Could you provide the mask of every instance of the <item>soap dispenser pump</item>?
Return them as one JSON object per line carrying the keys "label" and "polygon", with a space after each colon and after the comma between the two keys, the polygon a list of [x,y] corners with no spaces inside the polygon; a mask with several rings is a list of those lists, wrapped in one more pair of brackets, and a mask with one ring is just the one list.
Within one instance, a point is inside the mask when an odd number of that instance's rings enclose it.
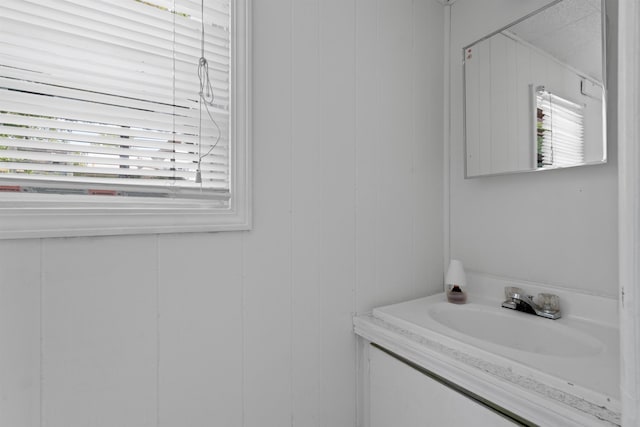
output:
{"label": "soap dispenser pump", "polygon": [[445,291],[447,296],[447,300],[451,303],[460,304],[465,304],[467,299],[466,286],[466,277],[463,266],[461,261],[453,259],[450,262],[448,270],[445,279]]}

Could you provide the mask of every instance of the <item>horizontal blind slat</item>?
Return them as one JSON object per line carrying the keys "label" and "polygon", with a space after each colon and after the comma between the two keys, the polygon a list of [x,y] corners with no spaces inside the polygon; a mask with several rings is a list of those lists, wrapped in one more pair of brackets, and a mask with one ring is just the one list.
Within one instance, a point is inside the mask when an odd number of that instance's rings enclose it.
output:
{"label": "horizontal blind slat", "polygon": [[[112,80],[119,76],[121,81],[129,81],[158,88],[172,89],[171,77],[175,76],[178,91],[196,93],[198,88],[198,80],[193,78],[197,73],[199,57],[188,57],[184,61],[176,62],[176,67],[172,69],[172,62],[168,59],[157,61],[146,60],[148,55],[134,53],[136,57],[115,56],[117,52],[78,51],[70,55],[67,46],[51,43],[45,49],[42,43],[35,39],[23,40],[21,46],[11,42],[11,37],[0,40],[0,56],[4,65],[32,73],[43,74],[49,76],[73,75],[74,69],[76,75],[80,74],[79,70],[85,73],[92,73],[83,79],[87,81],[94,77],[107,81]],[[209,68],[211,80],[218,87],[224,90],[228,88],[228,64],[218,65],[209,60]],[[26,49],[30,51],[30,55],[25,55],[20,52]],[[82,62],[78,62],[78,57],[82,57]]]}
{"label": "horizontal blind slat", "polygon": [[[14,92],[4,95],[5,90],[0,89],[0,111],[39,115],[83,122],[91,122],[108,125],[126,126],[145,129],[151,132],[173,132],[173,119],[175,123],[176,134],[186,134],[197,135],[199,119],[196,111],[192,111],[190,116],[173,116],[166,114],[140,111],[133,109],[123,109],[107,105],[63,99],[56,97],[46,97],[18,92]],[[224,121],[220,120],[221,124],[226,126]]]}
{"label": "horizontal blind slat", "polygon": [[[27,156],[30,151],[40,153],[48,151],[54,151],[58,153],[84,153],[95,156],[101,155],[112,156],[126,156],[134,158],[147,158],[157,160],[174,160],[180,162],[197,162],[198,159],[197,146],[193,146],[190,152],[184,152],[165,150],[149,149],[147,150],[133,149],[129,147],[121,148],[106,146],[99,146],[93,145],[89,146],[77,144],[61,143],[31,139],[22,139],[8,138],[0,136],[0,158],[8,157],[6,149],[1,147],[10,147],[16,149],[24,149],[19,153],[24,153],[23,156]],[[213,159],[217,159],[218,164],[220,168],[226,170],[227,166],[225,162],[227,157],[227,153],[225,149],[217,145],[203,163],[209,164]],[[208,151],[209,146],[202,149]]]}
{"label": "horizontal blind slat", "polygon": [[206,181],[216,185],[206,188],[192,181],[184,181],[180,182],[180,186],[176,186],[174,182],[163,180],[146,180],[142,185],[138,179],[118,178],[118,179],[99,177],[68,176],[60,177],[53,176],[41,177],[27,176],[9,173],[11,174],[2,175],[6,182],[16,185],[29,185],[36,186],[40,183],[47,187],[50,183],[63,188],[76,189],[82,189],[78,184],[89,184],[92,188],[113,189],[121,189],[140,192],[161,190],[169,190],[177,194],[181,192],[188,193],[195,190],[212,193],[214,192],[223,196],[228,194],[228,190],[223,187],[224,181],[212,179]]}
{"label": "horizontal blind slat", "polygon": [[[115,78],[104,78],[100,75],[81,71],[76,68],[56,69],[56,75],[46,74],[25,69],[20,67],[33,65],[28,63],[9,60],[4,63],[11,67],[0,66],[0,76],[13,80],[3,86],[14,86],[13,81],[34,85],[33,90],[37,94],[38,85],[50,85],[62,87],[68,86],[70,81],[73,81],[74,89],[92,91],[98,90],[107,95],[124,97],[136,100],[143,99],[150,102],[172,105],[174,101],[171,87],[155,85],[152,79],[145,81],[143,73],[137,81],[123,79],[119,80]],[[199,88],[193,85],[188,87],[178,84],[175,91],[176,101],[183,103],[179,107],[189,107],[197,103]],[[228,96],[229,82],[214,81],[214,92],[216,105],[221,106],[217,109],[221,113],[227,113],[229,100]],[[181,73],[186,79],[189,73]],[[146,86],[140,87],[143,82]]]}
{"label": "horizontal blind slat", "polygon": [[[175,22],[177,31],[173,32],[173,16],[167,12],[165,22],[157,20],[151,21],[131,19],[124,19],[120,16],[112,16],[108,13],[98,13],[94,10],[81,6],[69,4],[64,1],[57,1],[55,9],[50,7],[45,3],[36,6],[26,0],[10,2],[4,9],[3,18],[22,22],[26,24],[33,24],[46,23],[48,29],[56,29],[66,34],[87,37],[87,42],[108,41],[117,45],[126,45],[127,40],[137,43],[143,43],[151,48],[158,46],[158,42],[163,41],[171,45],[176,41],[179,52],[191,52],[198,51],[201,37],[201,23],[177,15]],[[212,49],[209,53],[214,54],[225,51],[215,46],[226,47],[229,43],[229,34],[225,31],[210,25],[206,25],[207,30],[205,40]],[[185,24],[180,32],[180,24]],[[43,26],[37,24],[36,29]]]}
{"label": "horizontal blind slat", "polygon": [[[3,77],[0,73],[0,88],[9,88],[15,91],[26,93],[60,97],[66,99],[75,100],[81,102],[90,102],[100,104],[116,106],[164,114],[172,114],[176,113],[184,115],[194,114],[194,112],[188,110],[198,106],[198,103],[191,101],[177,108],[170,104],[150,101],[144,99],[118,96],[108,93],[83,90],[56,85],[31,81],[26,81]],[[219,108],[210,107],[217,112],[226,113],[226,111]],[[216,103],[221,101],[214,97]]]}
{"label": "horizontal blind slat", "polygon": [[[163,63],[153,63],[144,61],[144,54],[140,54],[137,62],[122,60],[107,53],[98,54],[94,51],[77,53],[69,56],[67,47],[50,44],[45,50],[37,40],[18,46],[9,45],[5,39],[0,44],[0,58],[6,67],[12,67],[19,70],[47,76],[61,77],[68,76],[74,81],[85,82],[93,87],[107,85],[117,89],[121,83],[131,82],[138,90],[143,89],[147,97],[157,92],[174,91],[172,80],[175,76],[175,89],[178,95],[196,97],[199,90],[197,71],[198,57],[189,58],[189,62],[179,63],[174,70],[168,60]],[[214,64],[209,62],[210,75],[214,88],[223,91],[217,95],[222,99],[228,99],[227,91],[229,87],[228,66],[221,70],[215,69]],[[32,51],[31,55],[21,55],[24,50]],[[122,92],[123,97],[128,95],[129,88],[126,92]],[[78,63],[78,57],[82,57],[82,63]]]}
{"label": "horizontal blind slat", "polygon": [[[67,174],[71,175],[76,174],[85,174],[89,176],[108,176],[120,178],[128,178],[135,177],[139,178],[138,184],[143,180],[148,181],[161,179],[172,180],[178,179],[195,181],[195,169],[185,171],[177,170],[173,170],[118,168],[109,167],[108,165],[102,165],[105,167],[97,167],[81,166],[65,164],[49,164],[31,163],[27,164],[13,161],[7,161],[2,163],[0,170],[19,171],[29,171],[30,175],[40,173],[45,175],[50,174]],[[219,182],[226,182],[225,174],[217,172],[207,171],[208,176],[220,175]]]}
{"label": "horizontal blind slat", "polygon": [[[15,114],[0,115],[0,120],[5,126],[4,133],[19,136],[42,137],[46,138],[50,136],[42,133],[46,131],[53,132],[69,132],[76,131],[81,134],[93,134],[99,132],[104,139],[112,138],[115,145],[119,138],[127,138],[148,141],[157,140],[160,145],[167,140],[162,133],[154,137],[148,130],[135,129],[130,127],[120,127],[112,125],[108,126],[88,123],[65,121],[53,118],[42,118],[26,116]],[[210,141],[216,139],[218,135],[217,129],[210,125],[202,129],[202,142],[204,147],[210,145]],[[198,135],[176,134],[182,144],[197,144],[199,139]],[[228,129],[222,129],[222,136],[219,145],[224,146],[228,141]],[[150,147],[156,147],[156,144],[149,144]]]}

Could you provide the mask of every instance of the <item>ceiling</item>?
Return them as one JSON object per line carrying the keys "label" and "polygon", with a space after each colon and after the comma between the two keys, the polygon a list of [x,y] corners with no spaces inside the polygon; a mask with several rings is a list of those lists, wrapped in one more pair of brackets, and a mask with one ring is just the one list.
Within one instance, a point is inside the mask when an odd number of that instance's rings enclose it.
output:
{"label": "ceiling", "polygon": [[507,31],[546,52],[562,62],[601,82],[602,78],[602,33],[601,0],[564,0],[541,11],[510,27]]}

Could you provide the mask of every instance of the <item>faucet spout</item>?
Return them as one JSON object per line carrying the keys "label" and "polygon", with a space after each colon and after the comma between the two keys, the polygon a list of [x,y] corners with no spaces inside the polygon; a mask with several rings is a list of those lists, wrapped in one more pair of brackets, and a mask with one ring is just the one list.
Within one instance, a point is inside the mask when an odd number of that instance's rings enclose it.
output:
{"label": "faucet spout", "polygon": [[559,303],[559,299],[557,295],[549,294],[539,294],[537,298],[543,302],[537,304],[534,297],[523,292],[520,288],[514,287],[505,287],[505,294],[506,300],[502,303],[502,307],[540,316],[551,319],[557,319],[561,317]]}

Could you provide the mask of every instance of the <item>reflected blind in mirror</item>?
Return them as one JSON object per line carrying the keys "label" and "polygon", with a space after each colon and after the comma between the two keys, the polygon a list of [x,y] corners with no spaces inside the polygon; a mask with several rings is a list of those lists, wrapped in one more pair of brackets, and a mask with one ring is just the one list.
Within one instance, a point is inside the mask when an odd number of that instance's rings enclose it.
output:
{"label": "reflected blind in mirror", "polygon": [[536,92],[536,112],[537,164],[538,168],[570,166],[584,163],[584,117],[583,106],[562,98],[549,92],[542,87],[537,87]]}

